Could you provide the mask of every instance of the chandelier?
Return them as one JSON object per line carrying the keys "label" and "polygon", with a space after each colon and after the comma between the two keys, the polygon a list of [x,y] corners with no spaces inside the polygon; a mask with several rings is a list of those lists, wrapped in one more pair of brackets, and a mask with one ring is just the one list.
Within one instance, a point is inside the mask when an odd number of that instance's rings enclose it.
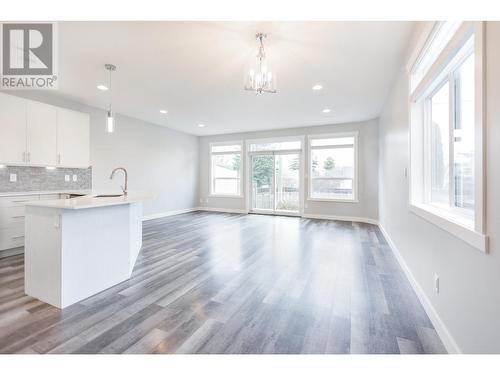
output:
{"label": "chandelier", "polygon": [[247,76],[246,77],[244,89],[249,91],[253,91],[257,94],[268,93],[276,93],[276,76],[270,71],[268,69],[266,62],[266,55],[264,45],[264,40],[267,36],[267,34],[261,33],[256,34],[256,38],[259,44],[257,56],[257,63],[255,68],[250,68]]}

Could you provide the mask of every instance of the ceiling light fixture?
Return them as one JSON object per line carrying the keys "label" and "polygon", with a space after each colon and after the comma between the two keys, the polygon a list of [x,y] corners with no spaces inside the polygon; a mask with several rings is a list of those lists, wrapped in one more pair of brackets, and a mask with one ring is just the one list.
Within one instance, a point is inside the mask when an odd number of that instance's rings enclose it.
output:
{"label": "ceiling light fixture", "polygon": [[165,114],[169,113],[167,111],[167,110],[162,109],[161,111],[160,109],[160,113]]}
{"label": "ceiling light fixture", "polygon": [[105,69],[109,71],[109,108],[107,112],[106,127],[107,132],[109,133],[113,133],[115,129],[115,120],[114,115],[112,111],[112,99],[111,84],[111,80],[112,72],[116,70],[116,66],[112,64],[105,64]]}
{"label": "ceiling light fixture", "polygon": [[102,91],[107,91],[110,89],[106,86],[101,84],[102,85],[98,85],[97,88],[98,89]]}
{"label": "ceiling light fixture", "polygon": [[205,127],[205,124],[198,124],[198,127],[201,128]]}
{"label": "ceiling light fixture", "polygon": [[312,88],[314,91],[318,91],[323,89],[323,86],[319,84],[315,84],[317,85],[312,86]]}
{"label": "ceiling light fixture", "polygon": [[322,112],[325,113],[330,113],[331,111],[331,109],[325,108],[327,109],[323,109]]}
{"label": "ceiling light fixture", "polygon": [[256,34],[256,38],[259,44],[257,56],[257,65],[255,69],[251,68],[246,78],[244,89],[248,91],[253,91],[257,94],[268,93],[276,93],[276,76],[270,71],[268,69],[266,62],[266,55],[264,45],[264,39],[267,38],[267,34],[261,33]]}

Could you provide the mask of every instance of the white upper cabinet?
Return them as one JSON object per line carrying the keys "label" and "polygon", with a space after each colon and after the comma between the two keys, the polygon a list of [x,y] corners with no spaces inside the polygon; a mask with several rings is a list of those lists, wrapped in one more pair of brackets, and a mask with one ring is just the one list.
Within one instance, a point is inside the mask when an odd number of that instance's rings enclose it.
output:
{"label": "white upper cabinet", "polygon": [[26,163],[26,100],[13,96],[0,93],[0,164],[12,164],[16,165]]}
{"label": "white upper cabinet", "polygon": [[69,167],[85,168],[90,165],[89,154],[89,116],[88,114],[61,108],[57,108],[57,165]]}
{"label": "white upper cabinet", "polygon": [[90,148],[89,131],[90,123],[88,114],[70,110],[38,102],[0,93],[0,164],[11,165],[51,166],[63,167],[86,168],[90,166],[89,152]]}
{"label": "white upper cabinet", "polygon": [[31,165],[48,166],[56,166],[56,160],[57,108],[56,107],[29,100],[27,103],[27,163]]}

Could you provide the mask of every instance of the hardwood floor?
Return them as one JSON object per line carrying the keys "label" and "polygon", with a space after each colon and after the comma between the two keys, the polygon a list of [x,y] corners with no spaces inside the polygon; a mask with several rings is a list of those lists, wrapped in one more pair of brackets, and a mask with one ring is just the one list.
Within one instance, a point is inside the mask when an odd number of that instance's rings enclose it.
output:
{"label": "hardwood floor", "polygon": [[144,222],[144,242],[131,279],[63,310],[58,309],[27,296],[23,292],[23,256],[14,256],[0,260],[0,352],[5,353],[445,353],[444,348],[431,323],[378,228],[367,224],[269,216],[196,212]]}

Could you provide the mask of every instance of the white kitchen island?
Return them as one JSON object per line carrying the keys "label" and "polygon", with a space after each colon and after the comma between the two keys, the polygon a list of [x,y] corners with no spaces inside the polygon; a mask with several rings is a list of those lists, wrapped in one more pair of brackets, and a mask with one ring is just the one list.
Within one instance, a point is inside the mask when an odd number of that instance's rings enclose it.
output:
{"label": "white kitchen island", "polygon": [[112,197],[97,197],[95,193],[78,198],[28,202],[26,206],[25,233],[25,294],[60,308],[66,307],[82,300],[130,278],[136,260],[142,245],[142,201],[148,198],[147,195],[130,193],[126,196]]}

